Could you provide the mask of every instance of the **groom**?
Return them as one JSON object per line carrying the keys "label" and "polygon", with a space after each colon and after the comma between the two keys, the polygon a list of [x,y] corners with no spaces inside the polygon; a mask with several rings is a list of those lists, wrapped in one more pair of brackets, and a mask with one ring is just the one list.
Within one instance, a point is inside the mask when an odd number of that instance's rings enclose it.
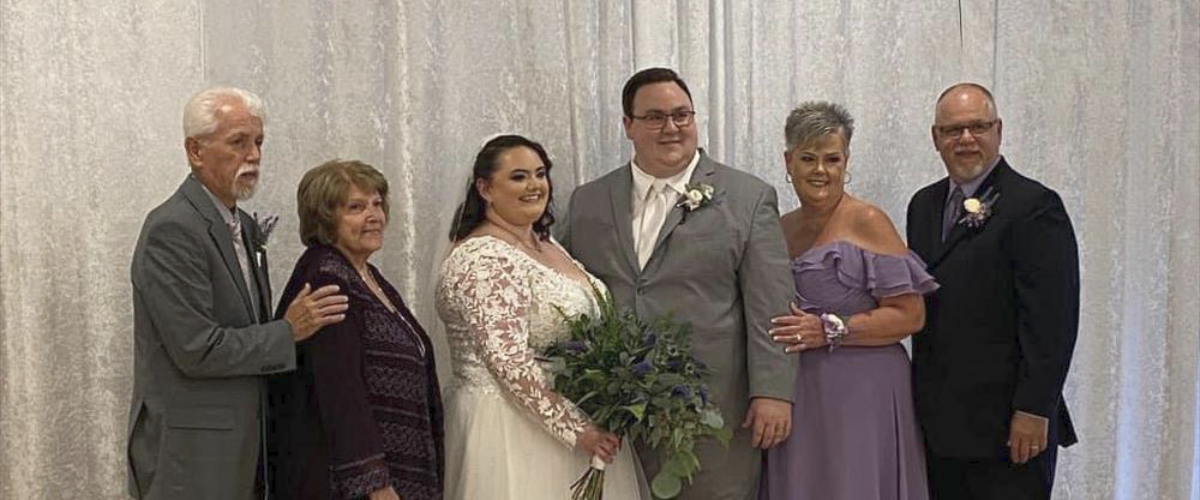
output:
{"label": "groom", "polygon": [[[696,446],[702,469],[678,499],[753,499],[761,463],[761,449],[771,448],[789,436],[791,407],[797,362],[772,343],[767,333],[771,317],[786,314],[794,290],[773,187],[754,177],[713,161],[698,150],[694,107],[686,83],[671,69],[650,68],[631,76],[623,91],[624,130],[634,147],[634,160],[609,174],[577,188],[572,196],[564,242],[571,254],[608,285],[616,301],[646,321],[669,314],[692,325],[693,355],[712,369],[708,384],[713,399],[735,432],[728,448],[710,439]],[[680,203],[687,185],[711,185],[713,197],[691,208]],[[654,477],[660,466],[650,449],[639,453],[649,479]]]}

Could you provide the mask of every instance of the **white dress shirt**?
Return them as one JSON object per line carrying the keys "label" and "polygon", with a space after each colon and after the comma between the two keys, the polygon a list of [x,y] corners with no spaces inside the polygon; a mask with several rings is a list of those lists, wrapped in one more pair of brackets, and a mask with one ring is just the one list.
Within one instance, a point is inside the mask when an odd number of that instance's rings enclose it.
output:
{"label": "white dress shirt", "polygon": [[633,192],[631,197],[632,233],[640,267],[644,268],[653,252],[655,243],[667,216],[678,202],[692,176],[700,158],[700,154],[698,150],[685,169],[674,176],[661,179],[653,176],[642,170],[635,159],[631,161],[632,183]]}

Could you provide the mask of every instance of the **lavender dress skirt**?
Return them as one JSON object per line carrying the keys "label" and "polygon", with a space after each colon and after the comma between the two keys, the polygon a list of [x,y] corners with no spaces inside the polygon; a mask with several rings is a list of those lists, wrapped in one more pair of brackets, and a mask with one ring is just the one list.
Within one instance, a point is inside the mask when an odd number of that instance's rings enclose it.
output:
{"label": "lavender dress skirt", "polygon": [[[805,351],[801,355],[793,414],[793,433],[787,441],[767,453],[760,492],[760,500],[924,500],[928,498],[924,448],[914,410],[909,359],[901,343],[880,347],[840,347],[831,352],[824,348]],[[842,240],[814,247],[794,260],[792,266],[800,308],[814,314],[829,312],[847,316],[877,308],[877,299],[912,293],[928,294],[938,287],[917,255],[878,255]]]}

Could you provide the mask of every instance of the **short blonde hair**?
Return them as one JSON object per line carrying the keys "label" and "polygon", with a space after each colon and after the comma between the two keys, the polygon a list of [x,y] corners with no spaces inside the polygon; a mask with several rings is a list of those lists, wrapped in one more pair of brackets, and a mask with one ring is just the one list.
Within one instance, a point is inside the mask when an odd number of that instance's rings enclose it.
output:
{"label": "short blonde hair", "polygon": [[828,134],[840,134],[843,138],[846,152],[848,153],[854,130],[854,120],[843,106],[834,103],[823,101],[809,101],[803,103],[791,111],[785,125],[785,131],[786,149],[789,154],[797,147],[810,145],[815,141]]}
{"label": "short blonde hair", "polygon": [[335,244],[337,237],[337,209],[345,204],[349,195],[350,187],[354,186],[366,193],[376,192],[382,197],[384,214],[389,214],[388,183],[385,177],[374,167],[359,161],[334,159],[311,169],[302,177],[297,193],[297,210],[300,223],[299,231],[302,242],[308,247],[319,244],[330,245]]}

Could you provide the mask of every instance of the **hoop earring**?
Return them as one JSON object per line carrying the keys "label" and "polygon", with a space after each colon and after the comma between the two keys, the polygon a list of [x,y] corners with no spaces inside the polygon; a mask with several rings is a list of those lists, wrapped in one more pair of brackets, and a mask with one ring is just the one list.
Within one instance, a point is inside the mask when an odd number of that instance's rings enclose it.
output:
{"label": "hoop earring", "polygon": [[843,183],[845,185],[851,184],[852,180],[852,177],[850,172],[845,170],[844,174],[844,178]]}

